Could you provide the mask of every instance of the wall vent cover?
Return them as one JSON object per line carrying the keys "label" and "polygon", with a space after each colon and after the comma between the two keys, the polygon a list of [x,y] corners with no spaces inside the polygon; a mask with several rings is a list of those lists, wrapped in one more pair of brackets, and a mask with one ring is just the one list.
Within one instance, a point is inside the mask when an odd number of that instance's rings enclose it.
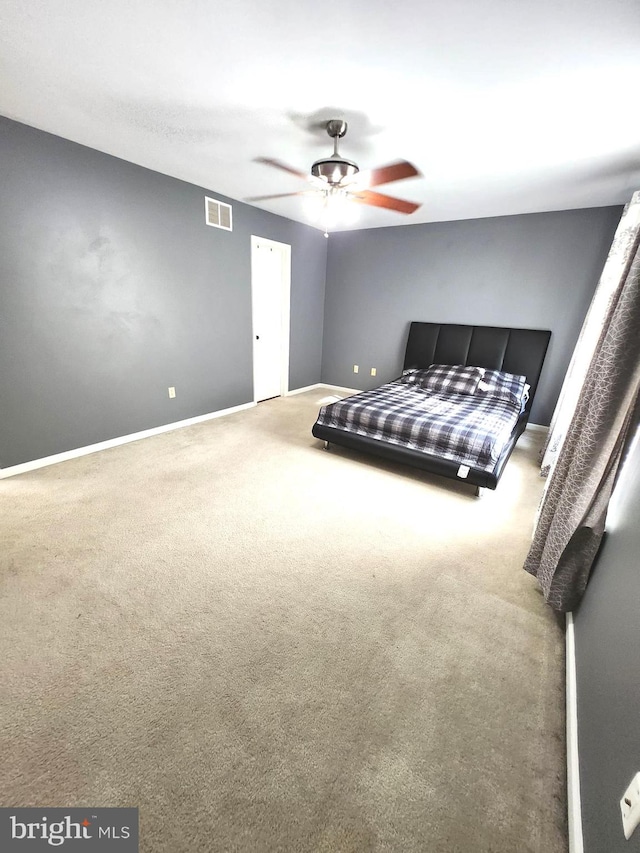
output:
{"label": "wall vent cover", "polygon": [[232,229],[232,206],[212,198],[205,197],[205,221],[207,225],[231,231]]}

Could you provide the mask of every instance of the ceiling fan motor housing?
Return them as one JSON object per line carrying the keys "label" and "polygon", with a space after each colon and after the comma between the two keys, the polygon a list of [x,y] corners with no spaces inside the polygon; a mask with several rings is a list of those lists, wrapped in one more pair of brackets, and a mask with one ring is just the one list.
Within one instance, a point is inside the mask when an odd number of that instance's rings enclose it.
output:
{"label": "ceiling fan motor housing", "polygon": [[314,162],[311,168],[311,173],[314,177],[322,179],[332,185],[338,184],[347,177],[351,177],[359,172],[359,168],[356,163],[338,155],[320,159]]}
{"label": "ceiling fan motor housing", "polygon": [[338,185],[346,178],[354,176],[360,171],[356,163],[341,156],[338,150],[338,139],[344,137],[347,131],[347,123],[339,119],[332,119],[327,122],[326,128],[328,135],[334,139],[334,151],[332,156],[320,159],[314,162],[311,168],[311,173],[314,177],[322,179],[332,186]]}
{"label": "ceiling fan motor housing", "polygon": [[329,136],[333,138],[342,138],[346,134],[348,127],[347,122],[341,119],[332,119],[327,122],[326,130]]}

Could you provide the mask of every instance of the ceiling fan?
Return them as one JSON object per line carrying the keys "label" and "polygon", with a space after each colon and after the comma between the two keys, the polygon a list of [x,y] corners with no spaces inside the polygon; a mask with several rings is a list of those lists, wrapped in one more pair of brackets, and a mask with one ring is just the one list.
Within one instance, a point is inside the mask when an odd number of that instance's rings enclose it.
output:
{"label": "ceiling fan", "polygon": [[407,201],[372,191],[372,187],[420,175],[416,167],[404,159],[385,166],[361,172],[357,164],[341,155],[338,149],[338,141],[347,133],[347,123],[340,119],[331,119],[326,124],[326,130],[329,136],[334,139],[334,150],[332,155],[317,160],[312,164],[309,176],[273,158],[256,158],[258,162],[274,167],[308,181],[313,188],[296,192],[250,197],[246,201],[260,201],[301,195],[319,197],[324,214],[325,236],[331,219],[335,219],[335,212],[345,212],[348,201],[396,211],[403,214],[412,214],[421,204]]}

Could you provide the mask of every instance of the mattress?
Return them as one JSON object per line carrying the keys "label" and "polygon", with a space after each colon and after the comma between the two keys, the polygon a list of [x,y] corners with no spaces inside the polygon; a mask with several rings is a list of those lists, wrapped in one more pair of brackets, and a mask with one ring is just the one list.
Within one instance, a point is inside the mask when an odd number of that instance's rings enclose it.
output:
{"label": "mattress", "polygon": [[492,471],[502,451],[510,438],[521,411],[521,405],[517,400],[500,399],[487,395],[454,393],[448,392],[434,393],[416,385],[406,384],[398,380],[324,406],[320,410],[316,424],[375,439],[431,455],[484,471]]}

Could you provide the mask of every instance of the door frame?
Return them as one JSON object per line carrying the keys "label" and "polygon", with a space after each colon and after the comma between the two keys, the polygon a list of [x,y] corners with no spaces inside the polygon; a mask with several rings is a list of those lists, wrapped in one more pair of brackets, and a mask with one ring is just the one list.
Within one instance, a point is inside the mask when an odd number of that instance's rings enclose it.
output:
{"label": "door frame", "polygon": [[252,330],[252,367],[253,401],[257,403],[255,380],[256,348],[255,344],[256,338],[254,307],[254,253],[257,248],[258,244],[270,246],[279,252],[282,260],[280,296],[281,300],[280,349],[280,396],[286,396],[289,388],[290,332],[290,302],[291,280],[291,245],[251,234],[251,300]]}

